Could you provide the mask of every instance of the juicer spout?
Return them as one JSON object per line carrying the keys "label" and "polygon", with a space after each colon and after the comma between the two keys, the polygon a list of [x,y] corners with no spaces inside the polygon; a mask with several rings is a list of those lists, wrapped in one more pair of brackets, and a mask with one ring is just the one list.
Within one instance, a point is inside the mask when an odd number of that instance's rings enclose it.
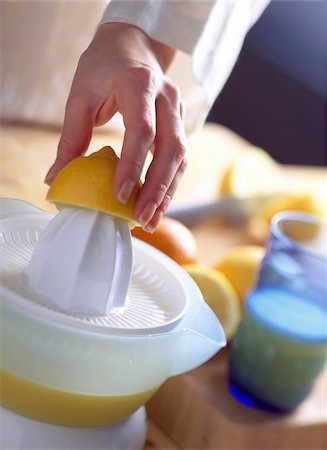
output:
{"label": "juicer spout", "polygon": [[[174,360],[171,371],[171,376],[178,375],[187,372],[203,364],[216,354],[220,349],[226,346],[226,338],[222,327],[217,317],[208,305],[203,300],[195,303],[194,309],[194,313],[183,322],[183,327],[179,331],[181,334],[175,353]],[[191,294],[198,297],[202,295],[193,280],[185,272],[185,281],[189,288]]]}

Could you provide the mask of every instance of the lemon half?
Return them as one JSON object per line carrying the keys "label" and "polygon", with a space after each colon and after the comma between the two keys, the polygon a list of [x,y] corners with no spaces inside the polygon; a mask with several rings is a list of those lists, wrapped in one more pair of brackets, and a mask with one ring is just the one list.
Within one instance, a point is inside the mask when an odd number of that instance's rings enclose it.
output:
{"label": "lemon half", "polygon": [[134,209],[136,200],[142,185],[140,180],[137,184],[130,198],[126,204],[120,203],[113,194],[113,187],[114,175],[119,159],[112,148],[108,146],[88,156],[78,157],[72,161],[62,169],[53,182],[47,194],[47,200],[55,204],[60,208],[67,206],[76,206],[95,210],[116,216],[126,220],[134,227],[137,223],[134,214]]}

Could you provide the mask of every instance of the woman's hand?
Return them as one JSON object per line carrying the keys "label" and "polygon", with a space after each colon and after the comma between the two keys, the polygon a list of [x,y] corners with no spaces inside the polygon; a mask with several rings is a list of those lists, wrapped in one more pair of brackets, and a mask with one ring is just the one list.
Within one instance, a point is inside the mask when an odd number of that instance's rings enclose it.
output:
{"label": "woman's hand", "polygon": [[114,192],[119,201],[126,202],[141,174],[147,153],[151,147],[154,154],[146,175],[144,183],[135,207],[135,217],[147,231],[153,231],[159,223],[173,196],[186,167],[185,150],[185,137],[182,116],[182,105],[179,90],[164,73],[174,57],[174,50],[151,39],[139,29],[131,25],[119,23],[107,23],[100,26],[92,42],[80,59],[67,103],[63,128],[58,148],[57,159],[47,174],[46,181],[49,185],[57,174],[67,163],[87,150],[92,134],[93,127],[102,125],[109,121],[118,110],[123,116],[125,132],[120,162],[117,167],[114,183]]}

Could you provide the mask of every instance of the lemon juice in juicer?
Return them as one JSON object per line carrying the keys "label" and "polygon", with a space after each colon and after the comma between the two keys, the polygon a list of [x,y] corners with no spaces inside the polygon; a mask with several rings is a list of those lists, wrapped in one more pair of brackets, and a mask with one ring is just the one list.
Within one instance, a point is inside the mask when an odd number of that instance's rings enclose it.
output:
{"label": "lemon juice in juicer", "polygon": [[51,186],[47,198],[58,206],[60,213],[53,215],[20,200],[0,199],[1,322],[1,398],[0,419],[2,423],[1,448],[32,449],[137,449],[143,447],[147,431],[144,404],[168,377],[191,370],[209,359],[226,343],[222,328],[216,316],[206,304],[197,286],[181,267],[165,255],[142,241],[131,237],[130,228],[136,225],[133,210],[141,182],[126,205],[119,204],[110,190],[118,158],[109,146],[91,155],[75,159],[61,171]]}

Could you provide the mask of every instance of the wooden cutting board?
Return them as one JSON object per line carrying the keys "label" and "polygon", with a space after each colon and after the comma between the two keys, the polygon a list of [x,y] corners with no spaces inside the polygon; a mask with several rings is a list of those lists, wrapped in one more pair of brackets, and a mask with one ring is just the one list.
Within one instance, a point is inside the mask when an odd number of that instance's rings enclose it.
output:
{"label": "wooden cutting board", "polygon": [[310,396],[300,406],[293,414],[274,414],[247,407],[241,404],[229,393],[228,384],[228,368],[229,348],[223,350],[207,363],[189,373],[168,380],[148,403],[147,410],[151,421],[157,425],[162,433],[170,438],[172,442],[171,446],[153,448],[211,449],[260,450],[268,449],[273,450],[279,449],[288,450],[302,449],[307,450],[325,450],[327,446],[326,389],[326,370],[318,379]]}

